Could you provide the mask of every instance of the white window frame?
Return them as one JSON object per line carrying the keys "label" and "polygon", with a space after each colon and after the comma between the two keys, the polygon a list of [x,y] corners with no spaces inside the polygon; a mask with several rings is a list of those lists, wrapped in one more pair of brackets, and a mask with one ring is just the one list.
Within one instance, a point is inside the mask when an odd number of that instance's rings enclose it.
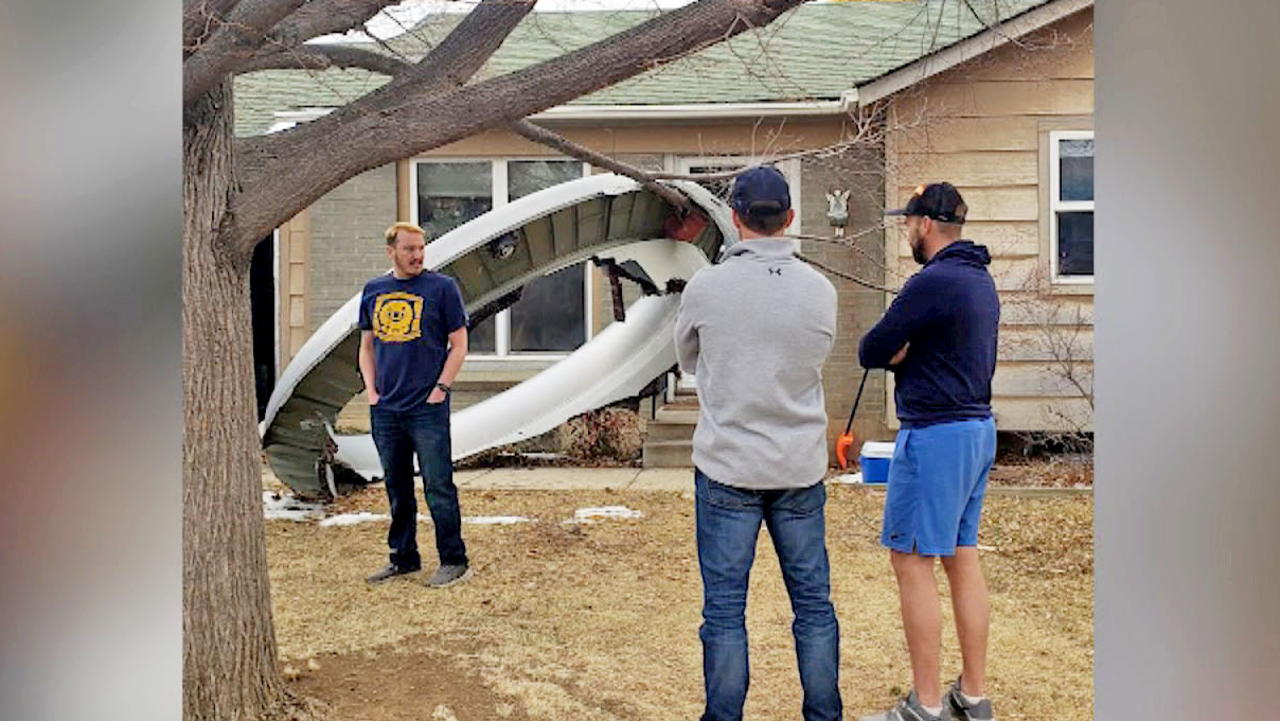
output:
{"label": "white window frame", "polygon": [[[788,183],[792,209],[796,210],[794,222],[786,231],[787,235],[803,235],[801,220],[802,199],[801,194],[801,161],[798,157],[771,163],[782,172]],[[720,156],[677,156],[676,160],[680,174],[689,174],[693,166],[732,168],[763,164],[771,164],[769,160],[750,156],[718,155]]]}
{"label": "white window frame", "polygon": [[274,342],[273,346],[275,383],[278,382],[285,364],[282,354],[282,333],[281,312],[282,308],[281,289],[281,274],[280,270],[281,254],[279,226],[272,231],[273,297],[273,312]]}
{"label": "white window frame", "polygon": [[1058,251],[1058,214],[1062,212],[1095,211],[1095,200],[1081,201],[1060,201],[1060,140],[1094,140],[1094,130],[1080,130],[1078,131],[1053,131],[1049,133],[1049,210],[1050,264],[1052,283],[1064,285],[1086,285],[1094,283],[1094,276],[1072,275],[1064,276],[1059,274]]}
{"label": "white window frame", "polygon": [[[554,156],[454,157],[419,156],[412,159],[409,165],[410,221],[417,224],[419,211],[417,191],[419,163],[453,164],[474,163],[489,163],[491,170],[491,191],[493,210],[502,207],[509,203],[508,172],[507,163],[522,161],[572,161],[572,158]],[[495,350],[491,353],[468,353],[467,358],[488,361],[504,361],[557,360],[567,358],[571,353],[560,352],[510,351],[510,309],[504,309],[493,316],[495,320]],[[583,268],[585,342],[592,340],[594,320],[593,311],[594,300],[591,278],[591,267],[589,263]],[[590,163],[582,163],[583,177],[591,175]]]}

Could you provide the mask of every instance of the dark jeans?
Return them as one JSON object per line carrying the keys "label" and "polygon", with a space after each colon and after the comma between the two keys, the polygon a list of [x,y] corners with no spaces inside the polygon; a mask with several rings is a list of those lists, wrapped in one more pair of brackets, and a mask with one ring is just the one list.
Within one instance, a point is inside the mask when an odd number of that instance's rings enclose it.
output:
{"label": "dark jeans", "polygon": [[826,496],[822,482],[804,489],[751,491],[723,485],[696,471],[696,531],[699,560],[704,588],[703,622],[699,632],[704,652],[704,669],[707,701],[703,721],[740,721],[748,687],[748,647],[745,618],[749,574],[753,562],[761,521],[766,525],[778,557],[794,615],[793,632],[804,699],[802,709],[805,721],[829,721],[842,719],[842,702],[838,688],[839,634],[837,620],[830,600],[829,563],[825,543],[824,507]]}
{"label": "dark jeans", "polygon": [[391,562],[403,568],[416,569],[422,567],[416,541],[417,507],[414,490],[413,456],[416,454],[423,478],[424,493],[434,526],[439,560],[442,565],[465,565],[467,561],[465,545],[461,536],[461,517],[457,490],[452,478],[449,402],[437,404],[422,403],[407,411],[393,411],[371,406],[372,435],[384,470],[385,483],[390,505],[391,524],[388,536]]}

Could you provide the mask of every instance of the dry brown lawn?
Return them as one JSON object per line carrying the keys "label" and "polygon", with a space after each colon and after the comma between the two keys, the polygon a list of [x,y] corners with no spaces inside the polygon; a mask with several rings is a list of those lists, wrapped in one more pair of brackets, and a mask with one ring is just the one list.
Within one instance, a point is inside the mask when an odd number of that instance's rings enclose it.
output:
{"label": "dry brown lawn", "polygon": [[[439,591],[422,586],[422,573],[371,588],[361,579],[384,562],[386,522],[323,528],[315,522],[269,521],[266,528],[278,639],[285,671],[295,690],[330,704],[336,718],[387,721],[394,719],[556,719],[697,719],[703,699],[699,626],[701,590],[693,532],[693,501],[688,493],[583,491],[462,491],[463,515],[524,515],[535,520],[515,526],[464,526],[475,575],[460,585]],[[988,498],[981,542],[992,596],[989,692],[1002,719],[1060,718],[1068,721],[1092,718],[1092,498]],[[848,719],[885,708],[911,683],[888,555],[876,542],[883,492],[837,485],[830,490],[827,520],[833,591],[842,637],[841,687]],[[790,630],[791,611],[767,534],[762,531],[748,604],[752,682],[745,711],[750,719],[798,719],[800,694]],[[642,518],[566,526],[576,508],[621,504],[644,513]],[[944,608],[944,674],[956,674],[960,664],[944,577],[939,569]],[[387,512],[384,490],[376,486],[341,501],[334,510]],[[430,524],[419,524],[419,544],[434,557]]]}

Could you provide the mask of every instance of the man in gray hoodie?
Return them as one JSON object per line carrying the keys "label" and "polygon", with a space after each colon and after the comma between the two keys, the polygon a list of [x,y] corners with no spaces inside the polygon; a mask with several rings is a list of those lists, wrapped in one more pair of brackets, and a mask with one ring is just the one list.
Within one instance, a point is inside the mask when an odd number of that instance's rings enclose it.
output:
{"label": "man in gray hoodie", "polygon": [[745,617],[748,579],[762,521],[774,545],[794,612],[793,631],[804,698],[802,710],[805,721],[842,719],[842,703],[838,688],[839,630],[830,598],[829,565],[825,541],[825,489],[822,482],[827,466],[827,427],[821,371],[836,336],[836,290],[826,278],[795,257],[793,241],[779,236],[794,218],[786,179],[775,168],[760,166],[738,175],[731,198],[734,221],[742,240],[726,249],[721,263],[697,272],[684,289],[674,332],[680,370],[696,374],[700,407],[694,442],[697,547],[704,588],[703,622],[699,634],[703,645],[706,703],[703,721],[741,720],[748,684],[748,651]]}

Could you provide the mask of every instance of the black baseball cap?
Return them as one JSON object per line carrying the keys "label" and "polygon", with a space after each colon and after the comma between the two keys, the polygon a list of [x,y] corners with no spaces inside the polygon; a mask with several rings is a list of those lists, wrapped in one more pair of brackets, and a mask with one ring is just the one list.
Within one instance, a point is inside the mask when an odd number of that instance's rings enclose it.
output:
{"label": "black baseball cap", "polygon": [[766,217],[780,214],[791,208],[791,201],[787,182],[783,174],[774,167],[761,165],[753,167],[738,175],[734,183],[730,199],[730,204],[740,217]]}
{"label": "black baseball cap", "polygon": [[905,216],[919,216],[928,217],[941,222],[963,224],[967,213],[967,206],[957,189],[949,183],[942,182],[918,186],[904,208],[888,211],[886,215]]}

